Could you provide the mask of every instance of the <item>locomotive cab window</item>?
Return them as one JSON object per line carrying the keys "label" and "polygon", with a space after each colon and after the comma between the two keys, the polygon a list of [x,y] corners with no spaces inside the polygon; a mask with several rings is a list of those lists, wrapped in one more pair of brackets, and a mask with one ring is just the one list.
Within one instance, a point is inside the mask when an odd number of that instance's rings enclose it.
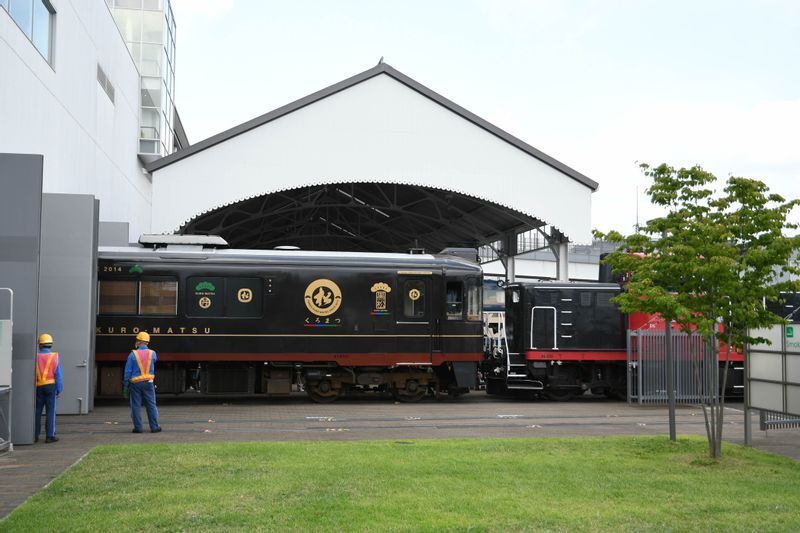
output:
{"label": "locomotive cab window", "polygon": [[135,315],[137,312],[137,282],[134,280],[127,281],[113,280],[100,280],[98,292],[98,310],[100,314],[122,314]]}
{"label": "locomotive cab window", "polygon": [[463,320],[463,286],[462,282],[448,281],[446,287],[446,316],[447,320]]}
{"label": "locomotive cab window", "polygon": [[173,280],[153,280],[151,281],[141,281],[139,295],[139,314],[144,315],[177,315],[177,281]]}
{"label": "locomotive cab window", "polygon": [[425,319],[425,282],[418,280],[409,280],[404,282],[403,297],[403,313],[406,318]]}
{"label": "locomotive cab window", "polygon": [[478,278],[470,278],[467,280],[466,301],[466,319],[470,321],[478,321],[482,320],[482,289],[481,291],[482,286]]}

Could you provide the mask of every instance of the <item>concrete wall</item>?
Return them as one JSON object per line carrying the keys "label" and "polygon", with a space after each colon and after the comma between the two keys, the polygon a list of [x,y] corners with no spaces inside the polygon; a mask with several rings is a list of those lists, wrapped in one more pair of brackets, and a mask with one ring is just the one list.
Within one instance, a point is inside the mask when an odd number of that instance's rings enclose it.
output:
{"label": "concrete wall", "polygon": [[[36,153],[44,155],[44,192],[82,194],[91,194],[101,201],[101,220],[129,222],[132,238],[149,231],[152,186],[137,157],[139,78],[135,65],[106,5],[102,0],[51,0],[56,11],[53,66],[47,63],[5,10],[0,9],[0,151],[16,153]],[[107,74],[116,90],[113,104],[97,81],[98,62]]]}

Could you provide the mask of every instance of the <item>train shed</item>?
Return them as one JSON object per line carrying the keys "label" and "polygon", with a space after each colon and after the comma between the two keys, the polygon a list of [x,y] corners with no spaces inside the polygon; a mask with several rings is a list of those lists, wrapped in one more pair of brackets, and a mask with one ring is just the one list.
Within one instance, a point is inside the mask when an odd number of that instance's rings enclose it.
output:
{"label": "train shed", "polygon": [[153,182],[152,228],[154,232],[220,234],[236,248],[265,249],[288,245],[317,250],[404,252],[415,248],[435,252],[449,246],[489,246],[506,265],[508,275],[513,279],[513,256],[528,251],[517,236],[537,231],[559,260],[558,278],[567,279],[567,242],[589,242],[591,197],[598,183],[465,109],[381,61],[375,67],[148,164]]}

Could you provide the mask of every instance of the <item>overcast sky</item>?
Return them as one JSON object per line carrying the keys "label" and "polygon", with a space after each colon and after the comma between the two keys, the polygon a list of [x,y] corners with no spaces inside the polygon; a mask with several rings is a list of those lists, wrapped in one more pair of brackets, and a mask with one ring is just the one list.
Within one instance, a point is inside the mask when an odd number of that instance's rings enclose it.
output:
{"label": "overcast sky", "polygon": [[191,142],[199,141],[374,66],[380,57],[400,71],[601,184],[593,199],[592,227],[630,231],[636,221],[637,186],[639,193],[639,218],[643,221],[655,215],[644,194],[647,183],[636,162],[701,165],[721,177],[732,175],[759,178],[784,197],[800,198],[800,0],[656,1],[437,0],[353,1],[172,0],[177,26],[176,102]]}

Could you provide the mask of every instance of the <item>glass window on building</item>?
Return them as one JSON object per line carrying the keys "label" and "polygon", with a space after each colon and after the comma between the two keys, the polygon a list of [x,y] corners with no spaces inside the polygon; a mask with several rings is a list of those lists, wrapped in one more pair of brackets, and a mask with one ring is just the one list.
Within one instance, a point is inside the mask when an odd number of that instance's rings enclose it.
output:
{"label": "glass window on building", "polygon": [[482,320],[482,286],[477,278],[470,278],[467,280],[466,301],[466,319],[472,321]]}
{"label": "glass window on building", "polygon": [[8,10],[10,16],[48,62],[52,64],[52,56],[51,51],[52,45],[54,9],[48,0],[0,0],[0,6]]}
{"label": "glass window on building", "polygon": [[42,0],[34,0],[33,29],[32,41],[36,47],[50,63],[51,57],[50,49],[51,50],[53,31],[53,22],[54,10],[49,3]]}
{"label": "glass window on building", "polygon": [[461,320],[463,317],[463,284],[460,282],[448,281],[446,287],[446,314],[447,320]]}
{"label": "glass window on building", "polygon": [[161,106],[162,98],[161,90],[162,86],[160,78],[146,77],[141,77],[141,105],[144,107],[151,107],[155,108]]}
{"label": "glass window on building", "polygon": [[425,282],[418,280],[409,280],[404,283],[404,292],[403,303],[404,315],[406,318],[425,319]]}
{"label": "glass window on building", "polygon": [[162,46],[159,44],[153,44],[143,43],[141,46],[141,59],[140,68],[142,76],[161,76],[161,62]]}
{"label": "glass window on building", "polygon": [[33,12],[33,5],[32,0],[9,0],[9,7],[8,11],[12,18],[23,32],[30,38],[32,32]]}
{"label": "glass window on building", "polygon": [[143,107],[141,111],[141,127],[140,138],[145,139],[160,139],[160,114],[158,108],[147,108]]}
{"label": "glass window on building", "polygon": [[156,43],[160,44],[163,42],[162,31],[164,23],[163,14],[159,11],[142,11],[142,30],[141,41],[149,43]]}
{"label": "glass window on building", "polygon": [[142,0],[114,0],[114,7],[118,8],[137,9],[135,10],[141,9],[142,5]]}
{"label": "glass window on building", "polygon": [[141,40],[142,25],[142,16],[140,11],[129,9],[116,9],[113,13],[115,21],[124,40],[129,43],[138,42]]}
{"label": "glass window on building", "polygon": [[169,281],[141,281],[140,292],[139,314],[144,315],[177,315],[177,281],[171,280]]}
{"label": "glass window on building", "polygon": [[99,300],[98,307],[100,314],[122,314],[135,315],[137,311],[137,283],[135,280],[127,281],[115,281],[99,280],[98,297]]}

